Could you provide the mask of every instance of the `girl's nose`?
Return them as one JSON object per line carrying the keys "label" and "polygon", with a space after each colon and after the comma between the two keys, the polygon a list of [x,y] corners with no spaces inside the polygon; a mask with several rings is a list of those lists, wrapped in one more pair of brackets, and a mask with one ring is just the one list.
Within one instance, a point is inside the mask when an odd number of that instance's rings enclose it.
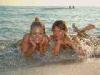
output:
{"label": "girl's nose", "polygon": [[58,34],[60,32],[55,31],[57,32],[54,32],[54,34]]}
{"label": "girl's nose", "polygon": [[39,37],[39,34],[36,34],[36,37]]}

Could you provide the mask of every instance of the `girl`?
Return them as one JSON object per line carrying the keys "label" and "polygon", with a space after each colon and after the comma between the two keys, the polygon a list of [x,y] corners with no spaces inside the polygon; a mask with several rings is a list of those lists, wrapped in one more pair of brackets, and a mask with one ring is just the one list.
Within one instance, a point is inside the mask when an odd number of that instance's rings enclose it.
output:
{"label": "girl", "polygon": [[25,36],[24,36],[22,41],[21,50],[24,56],[25,55],[27,57],[32,57],[32,54],[37,51],[39,51],[41,55],[44,55],[46,51],[48,44],[48,38],[45,32],[45,28],[43,24],[38,20],[40,19],[36,17],[34,22],[33,22],[31,26],[30,33],[25,34]]}
{"label": "girl", "polygon": [[[62,20],[59,20],[55,21],[52,27],[53,36],[52,34],[49,38],[51,41],[51,45],[53,52],[54,55],[59,55],[59,54],[62,49],[71,48],[75,50],[77,49],[74,48],[74,43],[73,42],[68,35],[68,30],[66,26],[66,23]],[[78,51],[76,51],[76,52],[77,52]]]}

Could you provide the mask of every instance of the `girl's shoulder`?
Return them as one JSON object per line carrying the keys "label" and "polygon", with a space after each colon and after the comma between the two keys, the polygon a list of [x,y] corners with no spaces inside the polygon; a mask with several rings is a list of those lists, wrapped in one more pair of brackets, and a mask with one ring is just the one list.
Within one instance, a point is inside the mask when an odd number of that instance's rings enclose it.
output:
{"label": "girl's shoulder", "polygon": [[17,43],[19,45],[21,45],[23,41],[28,40],[30,35],[29,33],[26,33],[23,38],[23,39],[18,40]]}
{"label": "girl's shoulder", "polygon": [[53,35],[48,35],[48,39],[49,41],[53,40]]}
{"label": "girl's shoulder", "polygon": [[24,38],[26,38],[30,37],[30,33],[26,33],[24,36]]}

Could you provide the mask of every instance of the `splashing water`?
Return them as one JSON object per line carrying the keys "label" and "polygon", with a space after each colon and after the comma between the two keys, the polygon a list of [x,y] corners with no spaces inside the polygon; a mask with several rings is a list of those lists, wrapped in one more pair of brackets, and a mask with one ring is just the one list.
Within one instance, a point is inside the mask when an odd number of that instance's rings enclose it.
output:
{"label": "splashing water", "polygon": [[82,45],[82,47],[84,50],[86,54],[86,58],[91,58],[92,57],[99,56],[100,54],[100,38],[96,38],[95,36],[92,36],[88,38],[85,38],[81,41]]}
{"label": "splashing water", "polygon": [[[4,40],[0,41],[0,72],[2,72],[10,70],[15,70],[19,68],[23,68],[27,67],[38,66],[42,64],[43,63],[56,63],[63,60],[67,60],[71,59],[71,60],[75,59],[75,60],[79,59],[77,58],[77,54],[76,56],[74,55],[75,53],[70,51],[69,49],[69,52],[62,52],[59,56],[54,58],[54,56],[53,58],[50,50],[49,49],[44,57],[40,57],[39,53],[38,52],[35,56],[34,54],[34,57],[33,57],[35,61],[34,65],[30,60],[28,60],[22,56],[20,52],[18,50],[16,46],[16,41],[2,41]],[[87,58],[94,57],[96,56],[94,55],[100,55],[100,39],[95,37],[89,37],[89,39],[86,39],[85,37],[85,39],[81,41],[81,45],[84,49],[85,53],[86,51],[86,56]],[[89,44],[88,46],[86,42],[90,43]]]}

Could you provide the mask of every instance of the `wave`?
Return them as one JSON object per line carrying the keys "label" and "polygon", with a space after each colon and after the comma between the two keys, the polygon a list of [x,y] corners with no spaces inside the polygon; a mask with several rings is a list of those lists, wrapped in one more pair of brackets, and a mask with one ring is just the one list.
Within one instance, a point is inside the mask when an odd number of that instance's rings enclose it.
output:
{"label": "wave", "polygon": [[[46,56],[41,57],[39,53],[37,51],[37,53],[33,55],[34,63],[32,63],[32,60],[26,59],[21,53],[18,48],[17,41],[19,40],[0,40],[0,72],[2,72],[16,70],[19,68],[26,68],[39,66],[44,63],[50,64],[57,63],[61,61],[66,60],[66,61],[69,60],[69,61],[72,60],[78,60],[78,57],[76,53],[69,49],[67,50],[62,51],[60,55],[55,57],[52,57],[52,54],[50,48],[48,49],[45,55]],[[97,40],[97,38],[95,38],[93,39],[92,40],[93,43],[94,41],[95,51],[98,53],[94,56],[98,56],[100,55],[100,51],[98,50],[96,51],[97,48],[96,47],[97,45],[100,49],[100,39]],[[98,41],[98,45],[97,43]]]}
{"label": "wave", "polygon": [[73,58],[71,55],[73,54],[73,52],[71,53],[66,54],[68,55],[64,54],[67,52],[62,52],[64,53],[59,56],[61,57],[58,57],[52,58],[52,55],[50,50],[48,48],[46,55],[43,57],[41,57],[39,53],[33,55],[33,58],[35,62],[34,61],[34,65],[31,60],[27,59],[24,57],[22,55],[18,49],[16,44],[17,40],[16,41],[14,40],[0,40],[0,72],[10,71],[13,70],[17,70],[19,68],[32,67],[39,66],[43,63],[56,63],[67,58],[69,61],[69,59],[73,60],[77,58],[77,56]]}

